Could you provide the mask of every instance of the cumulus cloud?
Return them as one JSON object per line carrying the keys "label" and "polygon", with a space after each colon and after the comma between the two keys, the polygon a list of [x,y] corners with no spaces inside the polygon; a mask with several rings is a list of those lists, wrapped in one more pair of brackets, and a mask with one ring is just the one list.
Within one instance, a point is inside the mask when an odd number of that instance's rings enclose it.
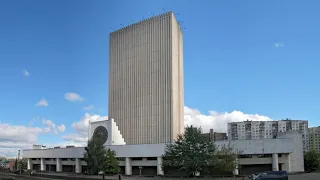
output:
{"label": "cumulus cloud", "polygon": [[60,132],[64,132],[65,130],[66,129],[64,124],[61,124],[61,125],[57,127],[58,131]]}
{"label": "cumulus cloud", "polygon": [[62,136],[63,139],[67,141],[78,142],[86,142],[88,141],[88,137],[84,135],[74,134],[68,134],[70,135]]}
{"label": "cumulus cloud", "polygon": [[27,77],[30,76],[30,72],[28,72],[25,68],[23,71],[23,75]]}
{"label": "cumulus cloud", "polygon": [[48,131],[44,128],[32,127],[21,126],[6,124],[0,124],[0,155],[7,157],[11,157],[17,155],[18,150],[24,149],[28,149],[32,147],[32,144],[36,143],[38,139],[38,135],[46,132]]}
{"label": "cumulus cloud", "polygon": [[87,142],[88,138],[88,134],[89,122],[92,121],[98,121],[108,119],[108,117],[106,116],[101,116],[99,115],[86,113],[79,121],[73,122],[71,126],[76,132],[75,134],[70,134],[62,137],[64,140],[74,142],[76,143]]}
{"label": "cumulus cloud", "polygon": [[47,129],[46,130],[50,132],[51,131],[52,131],[56,134],[58,134],[60,132],[64,132],[65,130],[65,126],[66,125],[62,124],[59,126],[56,125],[53,121],[44,119],[42,120],[42,124],[47,126]]}
{"label": "cumulus cloud", "polygon": [[70,93],[66,93],[64,96],[65,99],[72,102],[81,101],[82,101],[85,99],[78,94],[73,92],[68,92]]}
{"label": "cumulus cloud", "polygon": [[275,42],[274,45],[274,47],[279,48],[280,48],[284,47],[284,43],[280,42]]}
{"label": "cumulus cloud", "polygon": [[75,129],[78,133],[87,135],[88,133],[89,121],[98,121],[106,119],[108,119],[108,117],[106,116],[102,116],[94,114],[92,115],[88,113],[86,113],[82,119],[76,122],[73,122],[71,126],[71,127]]}
{"label": "cumulus cloud", "polygon": [[37,140],[37,136],[38,134],[43,132],[43,129],[36,127],[15,126],[14,126],[7,124],[0,124],[0,140],[1,142],[6,141],[17,141],[34,142]]}
{"label": "cumulus cloud", "polygon": [[90,110],[94,108],[94,106],[92,105],[87,105],[89,106],[85,106],[84,109],[85,110]]}
{"label": "cumulus cloud", "polygon": [[208,132],[210,128],[211,129],[214,129],[215,132],[227,132],[227,123],[230,122],[238,122],[247,120],[247,119],[255,121],[268,121],[272,120],[272,119],[266,116],[261,115],[257,114],[246,114],[240,111],[235,110],[231,112],[221,112],[211,111],[210,110],[208,114],[204,114],[199,111],[200,110],[190,108],[185,106],[184,109],[184,120],[185,126],[190,125],[197,126],[202,128],[204,132]]}
{"label": "cumulus cloud", "polygon": [[[240,111],[235,110],[231,112],[222,112],[210,111],[206,114],[202,113],[198,110],[184,106],[184,122],[185,126],[190,125],[203,128],[203,132],[207,132],[211,129],[214,129],[215,132],[227,132],[227,122],[239,122],[247,120],[247,119],[255,121],[268,121],[273,120],[266,116],[261,115],[257,114],[246,114]],[[65,141],[80,142],[87,142],[88,138],[88,133],[89,121],[98,121],[109,118],[106,116],[102,117],[95,114],[93,115],[86,113],[82,119],[76,122],[73,122],[71,126],[76,132],[75,134],[70,134],[62,137]]]}
{"label": "cumulus cloud", "polygon": [[74,145],[72,146],[79,147],[83,147],[87,145],[87,142],[82,142],[66,141],[62,141],[64,142],[60,142],[52,144],[48,143],[49,144],[43,144],[48,148],[52,148],[56,147],[65,148],[67,146]]}
{"label": "cumulus cloud", "polygon": [[36,103],[36,107],[47,107],[49,105],[47,100],[45,99],[41,99]]}
{"label": "cumulus cloud", "polygon": [[[38,135],[45,133],[52,132],[52,131],[56,133],[60,132],[64,132],[66,127],[62,124],[58,126],[50,120],[42,119],[42,123],[46,126],[43,128],[34,127],[18,126],[14,126],[7,124],[0,124],[0,155],[8,156],[10,157],[16,155],[19,149],[27,149],[32,148],[32,144],[37,143]],[[209,111],[208,113],[203,113],[196,109],[184,106],[184,120],[185,126],[190,125],[199,127],[201,126],[204,132],[208,132],[212,128],[216,132],[227,132],[227,122],[235,122],[244,121],[248,119],[255,121],[262,121],[273,120],[266,116],[261,115],[257,114],[246,114],[240,111],[224,112]],[[48,143],[46,147],[52,147],[59,146],[64,147],[68,145],[81,146],[85,146],[87,142],[88,138],[88,133],[89,121],[98,121],[103,120],[109,118],[106,116],[102,116],[95,114],[91,114],[87,113],[78,121],[73,122],[71,126],[75,131],[75,133],[62,136],[63,142],[52,144]]]}

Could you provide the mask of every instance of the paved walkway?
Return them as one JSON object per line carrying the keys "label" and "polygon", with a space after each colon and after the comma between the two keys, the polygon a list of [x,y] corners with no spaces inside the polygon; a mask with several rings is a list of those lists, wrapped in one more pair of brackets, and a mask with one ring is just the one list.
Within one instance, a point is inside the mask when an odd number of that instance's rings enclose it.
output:
{"label": "paved walkway", "polygon": [[[36,175],[43,175],[48,177],[49,176],[55,176],[53,177],[57,178],[61,177],[62,179],[69,178],[77,178],[81,179],[79,178],[86,179],[102,179],[102,176],[96,175],[88,175],[72,173],[68,173],[60,172],[62,173],[54,172],[37,172]],[[105,179],[114,180],[118,179],[118,176],[105,176]]]}
{"label": "paved walkway", "polygon": [[299,174],[293,175],[289,175],[289,180],[319,180],[320,178],[320,173],[307,173],[303,174]]}

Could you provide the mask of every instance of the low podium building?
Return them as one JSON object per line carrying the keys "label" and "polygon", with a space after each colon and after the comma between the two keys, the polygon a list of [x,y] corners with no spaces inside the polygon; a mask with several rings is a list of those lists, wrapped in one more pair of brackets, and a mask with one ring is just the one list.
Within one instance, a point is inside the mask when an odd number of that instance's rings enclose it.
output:
{"label": "low podium building", "polygon": [[[230,145],[241,152],[238,160],[240,168],[234,171],[235,174],[251,174],[256,172],[284,170],[288,172],[304,172],[304,167],[303,152],[302,135],[297,132],[286,132],[284,133],[279,133],[277,137],[273,139],[239,140],[232,140],[216,141],[216,145],[220,147],[224,145]],[[166,144],[144,144],[126,145],[125,141],[122,136],[113,119],[94,122],[90,122],[88,135],[90,140],[94,135],[104,141],[105,147],[115,151],[121,168],[121,173],[128,175],[157,175],[165,175],[162,166],[162,156],[165,151]],[[41,149],[29,149],[23,151],[23,157],[28,159],[28,169],[33,170],[57,172],[70,172],[81,173],[86,172],[86,162],[82,159],[85,152],[85,147],[71,147],[67,148]]]}

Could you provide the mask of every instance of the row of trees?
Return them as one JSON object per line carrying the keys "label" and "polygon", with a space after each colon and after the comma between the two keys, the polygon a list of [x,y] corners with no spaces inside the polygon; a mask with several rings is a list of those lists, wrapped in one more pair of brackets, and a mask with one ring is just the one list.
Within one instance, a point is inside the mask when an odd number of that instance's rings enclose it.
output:
{"label": "row of trees", "polygon": [[[238,167],[237,160],[239,152],[229,145],[221,147],[217,147],[212,139],[203,135],[201,128],[198,128],[190,126],[185,129],[185,133],[178,136],[177,140],[172,144],[168,144],[166,147],[162,165],[165,172],[167,169],[175,169],[181,172],[187,173],[188,175],[193,176],[199,173],[213,173],[216,171],[231,173]],[[88,165],[88,170],[90,174],[96,174],[100,172],[108,174],[116,174],[120,172],[119,162],[117,161],[115,152],[109,149],[105,149],[103,143],[98,139],[93,138],[88,143],[87,147],[85,148],[86,152],[84,155],[84,159]]]}
{"label": "row of trees", "polygon": [[185,133],[178,136],[177,140],[172,144],[167,145],[164,156],[163,167],[165,171],[168,169],[176,169],[182,172],[186,172],[189,176],[193,176],[200,172],[205,173],[213,174],[218,171],[224,173],[232,173],[238,166],[237,157],[238,159],[239,152],[230,145],[220,147],[216,146],[214,140],[210,138],[203,135],[202,130],[203,129],[190,126],[185,129]]}

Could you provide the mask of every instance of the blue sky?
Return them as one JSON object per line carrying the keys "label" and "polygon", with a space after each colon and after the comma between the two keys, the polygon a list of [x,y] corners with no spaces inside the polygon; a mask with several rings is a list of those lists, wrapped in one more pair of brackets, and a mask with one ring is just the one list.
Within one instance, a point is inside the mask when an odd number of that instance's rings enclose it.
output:
{"label": "blue sky", "polygon": [[[35,142],[53,144],[69,141],[65,136],[79,134],[80,124],[71,126],[73,122],[85,123],[85,113],[89,116],[93,115],[108,116],[108,35],[111,31],[140,20],[170,10],[174,11],[184,28],[185,94],[185,104],[190,122],[216,125],[213,121],[242,120],[245,116],[260,119],[308,119],[311,126],[317,126],[320,116],[317,112],[320,86],[318,82],[319,74],[320,45],[319,2],[315,1],[308,2],[283,0],[257,1],[197,1],[177,0],[173,1],[151,0],[139,1],[119,0],[115,1],[89,0],[60,0],[50,1],[28,0],[1,1],[0,10],[0,82],[1,86],[0,97],[0,124],[10,125],[9,129],[22,128],[31,128],[35,135]],[[42,133],[52,126],[43,123],[42,119],[51,120],[56,126],[65,125],[65,131],[55,134],[53,127],[50,133]],[[71,96],[76,101],[68,101],[65,97],[66,93],[77,93],[80,97]],[[0,141],[15,142],[9,135],[3,135]],[[0,144],[0,153],[5,154],[9,144]],[[42,99],[46,100],[49,106],[35,106]],[[3,133],[7,131],[6,126],[0,126]],[[91,106],[95,107],[85,111],[84,106]],[[16,140],[27,144],[31,141]],[[42,128],[40,131],[33,129],[36,127]]]}

